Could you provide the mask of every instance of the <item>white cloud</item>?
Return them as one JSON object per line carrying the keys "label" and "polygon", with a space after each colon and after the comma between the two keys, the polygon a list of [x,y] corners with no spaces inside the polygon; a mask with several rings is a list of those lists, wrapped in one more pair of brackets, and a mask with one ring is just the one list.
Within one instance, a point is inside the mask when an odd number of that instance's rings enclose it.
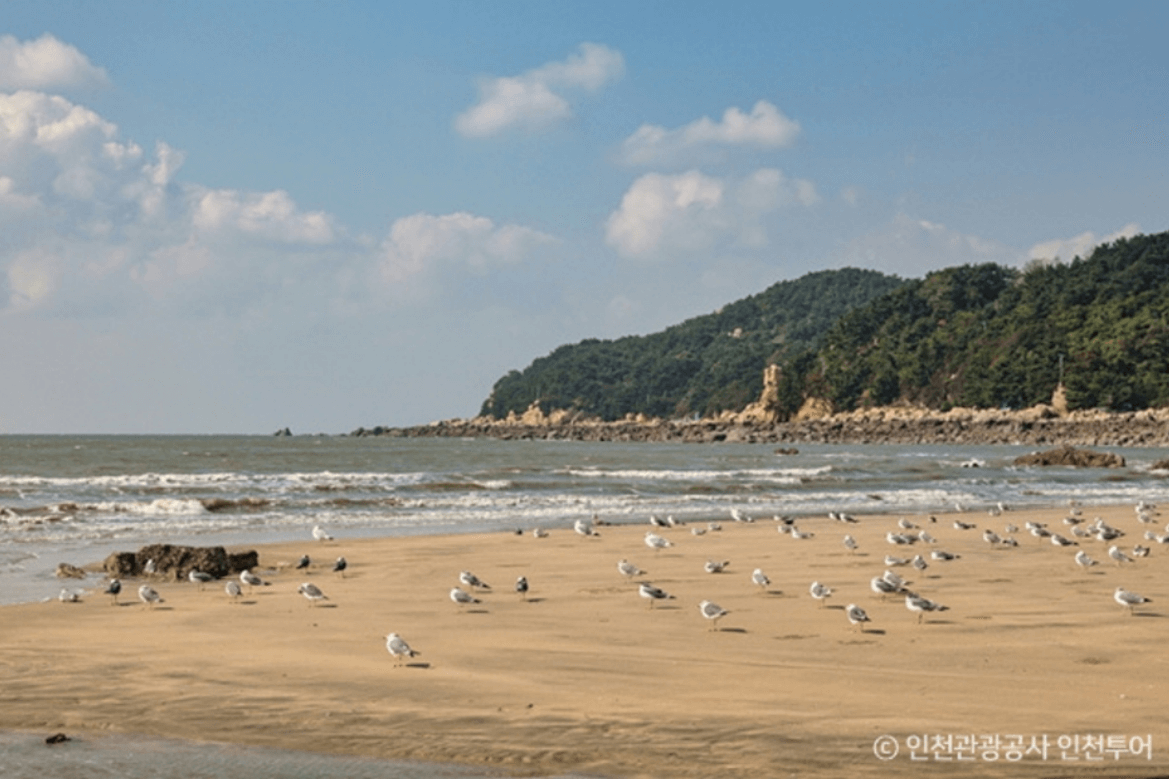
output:
{"label": "white cloud", "polygon": [[497,227],[491,219],[462,212],[437,216],[421,213],[398,219],[381,247],[380,267],[384,278],[393,285],[402,285],[440,265],[456,265],[480,273],[493,266],[516,264],[523,261],[540,248],[557,242],[553,237],[535,230],[512,224]]}
{"label": "white cloud", "polygon": [[51,35],[45,34],[38,39],[22,42],[10,35],[0,36],[0,90],[43,89],[105,85],[109,83],[105,69],[93,66],[86,57],[74,47],[63,43]]}
{"label": "white cloud", "polygon": [[748,115],[736,107],[727,108],[720,123],[705,116],[673,131],[657,125],[644,124],[622,143],[621,160],[628,164],[641,165],[663,163],[676,160],[694,148],[708,146],[750,146],[769,149],[791,146],[800,132],[800,125],[783,114],[771,103],[762,100],[757,102]]}
{"label": "white cloud", "polygon": [[1113,242],[1122,238],[1130,238],[1140,233],[1140,226],[1135,223],[1130,223],[1112,234],[1099,238],[1090,230],[1068,239],[1057,239],[1039,243],[1031,247],[1027,254],[1028,260],[1054,261],[1058,258],[1064,261],[1069,261],[1075,257],[1088,258],[1097,245]]}
{"label": "white cloud", "polygon": [[768,239],[765,216],[793,206],[811,206],[819,201],[814,185],[807,180],[789,179],[779,170],[763,167],[742,180],[714,178],[693,170],[677,175],[651,173],[638,178],[624,195],[619,208],[611,214],[606,224],[606,241],[626,257],[659,258],[667,251],[688,252],[707,250],[723,239],[754,247],[765,245]]}
{"label": "white cloud", "polygon": [[1017,257],[1016,251],[1004,245],[975,236],[954,231],[942,224],[915,218],[901,212],[883,227],[851,241],[832,258],[834,265],[866,268],[913,278],[920,277],[930,271],[959,265],[989,263],[1012,264]]}
{"label": "white cloud", "polygon": [[518,76],[483,79],[479,85],[480,101],[455,118],[455,129],[465,137],[482,137],[495,135],[514,127],[538,129],[573,116],[570,104],[560,91],[578,89],[594,91],[624,74],[624,59],[620,53],[603,45],[585,42],[580,45],[578,51],[561,62],[551,62]]}

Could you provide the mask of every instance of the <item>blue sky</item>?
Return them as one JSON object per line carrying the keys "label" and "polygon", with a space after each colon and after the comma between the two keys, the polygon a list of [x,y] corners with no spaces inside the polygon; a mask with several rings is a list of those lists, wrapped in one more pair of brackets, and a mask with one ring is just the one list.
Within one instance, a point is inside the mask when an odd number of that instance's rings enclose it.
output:
{"label": "blue sky", "polygon": [[1163,44],[1169,9],[1164,3],[705,3],[55,2],[7,2],[0,17],[0,361],[0,432],[212,433],[339,432],[376,424],[405,425],[475,414],[497,378],[566,342],[651,332],[811,271],[853,265],[911,277],[956,264],[1074,257],[1118,236],[1165,231],[1169,189],[1169,59]]}

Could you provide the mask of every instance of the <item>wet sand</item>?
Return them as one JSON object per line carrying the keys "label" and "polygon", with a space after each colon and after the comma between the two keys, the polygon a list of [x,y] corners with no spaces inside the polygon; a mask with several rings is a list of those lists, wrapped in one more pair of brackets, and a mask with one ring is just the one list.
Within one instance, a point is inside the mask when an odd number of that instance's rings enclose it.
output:
{"label": "wet sand", "polygon": [[[779,533],[770,517],[750,524],[721,521],[723,530],[695,537],[688,526],[658,532],[676,545],[656,553],[642,543],[648,525],[601,527],[596,539],[553,527],[548,538],[495,534],[306,542],[258,547],[266,585],[232,604],[220,584],[157,583],[165,603],[149,610],[135,600],[138,582],[127,582],[119,607],[110,604],[93,577],[85,583],[93,591],[78,604],[42,603],[0,607],[0,728],[90,734],[113,732],[291,748],[351,755],[489,765],[517,774],[581,773],[621,777],[782,776],[1152,776],[1169,771],[1165,638],[1169,633],[1169,546],[1143,540],[1146,528],[1163,534],[1168,516],[1147,527],[1127,506],[1083,509],[1127,532],[1120,546],[1151,545],[1150,557],[1118,567],[1098,540],[1079,542],[1100,564],[1084,571],[1073,562],[1073,552],[1019,531],[1017,548],[991,547],[981,532],[1035,519],[1068,536],[1063,509],[960,516],[978,529],[956,530],[953,515],[911,516],[939,542],[896,548],[884,539],[899,517],[862,516],[855,526],[809,517],[798,524],[815,536],[801,541]],[[923,571],[896,567],[916,591],[950,607],[918,621],[900,596],[878,597],[868,583],[884,571],[886,554],[906,557],[937,548],[961,555]],[[447,596],[461,570],[471,570],[494,588],[475,605],[459,608]],[[1084,749],[1084,736],[1141,738],[1152,735],[1151,756]],[[981,737],[976,751],[912,749],[921,737]],[[1049,740],[1048,754],[1009,760],[1010,736]],[[398,666],[383,645],[386,633],[399,632],[421,655]],[[1118,585],[1153,599],[1130,614],[1112,599]],[[637,594],[637,580],[650,581],[676,597],[652,606]],[[715,629],[698,612],[704,598],[731,611]],[[859,603],[873,619],[862,632],[848,623],[843,606]],[[312,607],[296,590],[303,580],[316,583],[330,599]],[[823,607],[807,594],[814,579],[836,588]],[[898,754],[883,761],[873,749],[881,735],[894,738]],[[648,572],[630,582],[615,567],[625,557]],[[344,579],[328,570],[340,554],[351,563]],[[532,583],[526,602],[512,590],[520,574]],[[757,566],[772,579],[766,591],[750,583]],[[731,561],[724,574],[705,573],[706,560]],[[316,563],[307,574],[291,567],[304,552]],[[840,543],[848,532],[860,547],[851,553]],[[987,753],[998,736],[998,759]],[[1080,742],[1061,750],[1059,738]]]}

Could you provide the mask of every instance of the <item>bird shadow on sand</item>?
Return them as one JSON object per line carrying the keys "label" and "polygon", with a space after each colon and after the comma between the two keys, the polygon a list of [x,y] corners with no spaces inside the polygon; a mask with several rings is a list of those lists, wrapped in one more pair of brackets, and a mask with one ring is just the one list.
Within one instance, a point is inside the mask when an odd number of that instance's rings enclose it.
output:
{"label": "bird shadow on sand", "polygon": [[401,667],[407,668],[424,669],[428,669],[431,667],[431,663],[427,662],[412,662],[410,663],[404,663]]}
{"label": "bird shadow on sand", "polygon": [[150,611],[172,611],[175,609],[171,606],[155,606],[146,610]]}
{"label": "bird shadow on sand", "polygon": [[1163,614],[1154,612],[1141,611],[1143,612],[1133,612],[1131,616],[1142,618],[1162,618],[1165,616]]}
{"label": "bird shadow on sand", "polygon": [[948,625],[957,624],[952,620],[938,619],[936,620],[924,620],[919,624],[932,625]]}
{"label": "bird shadow on sand", "polygon": [[534,597],[531,597],[524,599],[524,602],[531,603],[540,603],[545,601],[545,598]]}
{"label": "bird shadow on sand", "polygon": [[314,605],[310,608],[323,609],[334,609],[338,608],[338,605],[333,603],[329,603],[325,604]]}
{"label": "bird shadow on sand", "polygon": [[866,630],[862,630],[861,633],[863,635],[885,635],[886,631],[883,629],[868,629]]}
{"label": "bird shadow on sand", "polygon": [[487,609],[483,608],[477,609],[466,609],[459,613],[470,614],[486,614],[490,612]]}
{"label": "bird shadow on sand", "polygon": [[745,628],[737,627],[719,627],[716,632],[724,633],[728,633],[747,634],[748,632]]}

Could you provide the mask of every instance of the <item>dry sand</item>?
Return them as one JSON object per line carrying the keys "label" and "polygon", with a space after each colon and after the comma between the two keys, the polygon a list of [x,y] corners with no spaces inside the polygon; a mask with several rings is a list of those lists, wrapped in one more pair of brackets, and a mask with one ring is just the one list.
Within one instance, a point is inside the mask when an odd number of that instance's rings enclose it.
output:
{"label": "dry sand", "polygon": [[[128,582],[119,607],[95,591],[78,604],[42,603],[0,608],[0,728],[92,734],[108,731],[293,748],[358,755],[493,765],[518,774],[582,773],[629,777],[739,776],[1152,776],[1169,772],[1169,698],[1165,651],[1169,630],[1169,548],[1154,542],[1151,557],[1118,568],[1098,540],[1081,543],[1101,563],[1089,572],[1075,566],[1072,552],[1020,532],[1018,548],[990,548],[980,531],[1036,518],[1065,533],[1061,509],[966,516],[978,530],[955,530],[952,514],[915,518],[960,560],[932,563],[923,574],[900,568],[915,590],[951,607],[918,623],[899,596],[880,600],[868,584],[885,570],[885,554],[912,555],[884,540],[898,517],[865,516],[853,527],[818,518],[800,521],[816,537],[800,541],[778,533],[770,518],[694,537],[688,527],[661,531],[677,545],[655,553],[642,543],[648,525],[601,528],[597,539],[554,528],[549,537],[486,534],[299,543],[259,547],[262,571],[273,583],[232,605],[221,585],[157,584],[166,603],[149,611],[134,599],[138,582]],[[944,761],[955,752],[909,758],[912,736],[1012,736],[1050,738],[1047,759]],[[1056,739],[1099,735],[1152,737],[1152,756],[1064,760]],[[460,610],[447,596],[460,570],[471,570],[495,588],[478,605]],[[649,572],[645,578],[676,596],[651,608],[615,568],[626,557]],[[1147,541],[1131,507],[1088,509],[1126,531],[1125,548]],[[422,655],[398,667],[383,646],[386,633],[398,632]],[[1131,616],[1111,598],[1118,584],[1153,599]],[[861,604],[873,619],[864,633],[848,625],[842,606]],[[704,598],[731,611],[715,631],[698,613]],[[889,761],[874,756],[874,740],[885,733],[896,738],[900,753]],[[313,608],[296,590],[305,580],[316,582],[330,599]],[[837,588],[824,608],[807,595],[813,579]],[[318,563],[307,576],[290,566],[305,551]],[[773,580],[766,593],[749,581],[757,566]],[[526,603],[511,588],[521,573],[532,583]],[[351,562],[345,579],[328,572],[338,554]],[[724,574],[704,573],[707,559],[732,561]],[[847,531],[860,543],[854,554],[840,543]]]}

